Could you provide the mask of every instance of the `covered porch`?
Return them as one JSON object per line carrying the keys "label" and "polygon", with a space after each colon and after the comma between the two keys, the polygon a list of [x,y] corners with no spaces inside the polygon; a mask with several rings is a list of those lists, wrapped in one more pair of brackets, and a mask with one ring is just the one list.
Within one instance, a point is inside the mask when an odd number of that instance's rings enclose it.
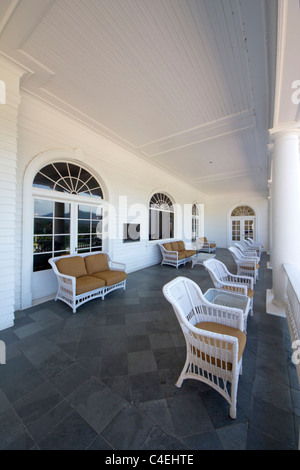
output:
{"label": "covered porch", "polygon": [[[190,277],[205,291],[213,285],[203,266],[191,267],[191,262],[177,269],[170,266],[157,265],[128,274],[126,291],[114,291],[103,301],[98,299],[81,306],[75,315],[63,302],[51,301],[16,313],[15,326],[0,332],[0,339],[5,341],[10,368],[1,368],[0,387],[0,440],[2,449],[82,449],[121,450],[172,450],[189,451],[205,449],[242,450],[296,450],[298,446],[298,432],[300,397],[296,369],[291,359],[292,351],[286,318],[266,314],[266,290],[272,286],[272,272],[267,268],[268,256],[263,254],[260,265],[259,280],[255,286],[254,315],[248,319],[247,342],[243,360],[243,372],[239,381],[236,421],[229,418],[229,405],[218,393],[204,384],[192,380],[184,382],[180,389],[174,386],[185,360],[185,342],[173,310],[161,293],[163,285],[178,275]],[[235,273],[235,264],[228,250],[218,248],[217,258],[225,263],[230,271]]]}

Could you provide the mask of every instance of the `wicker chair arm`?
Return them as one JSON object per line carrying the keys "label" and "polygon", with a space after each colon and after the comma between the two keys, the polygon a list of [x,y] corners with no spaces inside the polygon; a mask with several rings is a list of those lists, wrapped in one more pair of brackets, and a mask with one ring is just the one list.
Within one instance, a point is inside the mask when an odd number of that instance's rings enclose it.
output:
{"label": "wicker chair arm", "polygon": [[239,284],[232,282],[222,282],[222,284],[226,291],[247,295],[248,288],[246,284]]}
{"label": "wicker chair arm", "polygon": [[126,269],[126,264],[124,263],[118,262],[111,260],[110,259],[109,265],[110,269],[118,271],[123,271],[123,273]]}
{"label": "wicker chair arm", "polygon": [[[228,282],[233,284],[236,285],[236,283],[247,287],[253,290],[253,278],[249,276],[238,275],[234,275],[230,274],[229,276],[228,274]],[[227,281],[224,282],[227,284]]]}

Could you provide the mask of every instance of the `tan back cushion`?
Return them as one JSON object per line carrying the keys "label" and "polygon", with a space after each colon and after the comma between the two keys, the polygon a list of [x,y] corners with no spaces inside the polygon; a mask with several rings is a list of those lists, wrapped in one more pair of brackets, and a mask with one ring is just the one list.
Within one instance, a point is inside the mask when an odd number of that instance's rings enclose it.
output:
{"label": "tan back cushion", "polygon": [[162,245],[164,246],[164,248],[169,251],[172,251],[172,248],[171,243],[166,243]]}
{"label": "tan back cushion", "polygon": [[79,277],[87,275],[87,271],[85,265],[84,259],[80,256],[72,256],[74,257],[66,258],[62,258],[56,262],[56,265],[60,273],[75,277]]}
{"label": "tan back cushion", "polygon": [[178,249],[178,242],[171,242],[172,250],[174,251],[178,251],[179,247]]}
{"label": "tan back cushion", "polygon": [[180,252],[185,250],[185,245],[183,241],[178,241],[178,248]]}
{"label": "tan back cushion", "polygon": [[99,253],[94,255],[89,255],[85,257],[85,263],[87,271],[88,274],[91,275],[100,272],[104,271],[109,270],[108,262],[107,260],[107,256],[104,254]]}

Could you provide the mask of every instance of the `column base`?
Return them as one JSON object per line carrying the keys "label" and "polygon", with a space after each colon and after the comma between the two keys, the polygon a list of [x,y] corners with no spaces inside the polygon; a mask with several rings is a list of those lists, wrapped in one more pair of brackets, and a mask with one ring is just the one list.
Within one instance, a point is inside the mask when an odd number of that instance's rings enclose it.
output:
{"label": "column base", "polygon": [[272,315],[273,315],[285,318],[286,316],[285,308],[275,303],[274,298],[274,294],[272,289],[267,289],[266,294],[266,313]]}

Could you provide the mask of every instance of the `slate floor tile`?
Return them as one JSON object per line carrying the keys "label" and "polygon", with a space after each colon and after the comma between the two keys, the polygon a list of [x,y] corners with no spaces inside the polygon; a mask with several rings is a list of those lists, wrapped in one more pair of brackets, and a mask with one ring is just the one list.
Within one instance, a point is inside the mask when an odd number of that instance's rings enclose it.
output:
{"label": "slate floor tile", "polygon": [[0,414],[0,424],[1,422],[0,431],[0,448],[4,447],[17,438],[17,436],[24,432],[24,425],[20,418],[12,407],[3,410]]}
{"label": "slate floor tile", "polygon": [[167,398],[167,402],[175,430],[175,435],[179,437],[184,437],[205,432],[213,431],[213,426],[208,414],[203,404],[199,394],[192,393],[190,394],[178,395],[173,397]]}
{"label": "slate floor tile", "polygon": [[86,449],[91,443],[97,435],[95,431],[89,425],[79,414],[74,411],[64,419],[46,436],[40,441],[38,443],[39,448],[43,450],[67,450]]}
{"label": "slate floor tile", "polygon": [[115,416],[103,430],[101,433],[102,437],[115,449],[122,450],[135,450],[141,448],[149,435],[153,425],[152,421],[135,407],[128,405],[123,406]]}
{"label": "slate floor tile", "polygon": [[62,395],[56,391],[54,387],[49,383],[44,382],[43,384],[33,389],[21,398],[14,403],[14,407],[17,413],[20,417],[25,425],[28,426],[33,423],[61,401],[62,401]]}
{"label": "slate floor tile", "polygon": [[67,400],[76,410],[90,425],[99,435],[103,429],[114,417],[124,405],[126,402],[118,395],[111,390],[102,382],[94,378],[88,380],[69,396]]}

